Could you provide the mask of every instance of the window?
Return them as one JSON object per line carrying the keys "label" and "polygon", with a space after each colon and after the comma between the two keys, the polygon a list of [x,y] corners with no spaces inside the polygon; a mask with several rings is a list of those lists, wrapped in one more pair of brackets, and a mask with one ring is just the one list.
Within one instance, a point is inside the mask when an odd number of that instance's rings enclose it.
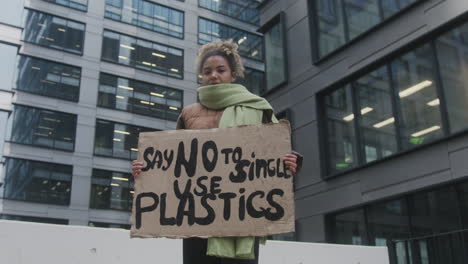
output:
{"label": "window", "polygon": [[407,195],[403,195],[395,199],[369,204],[356,209],[331,214],[327,216],[327,235],[329,242],[334,242],[346,244],[359,244],[381,246],[388,246],[390,257],[394,257],[394,263],[464,263],[467,256],[465,248],[468,241],[466,226],[466,219],[461,219],[459,211],[466,213],[466,197],[468,182],[464,182],[422,191]]}
{"label": "window", "polygon": [[[3,163],[1,162],[3,155],[3,147],[5,139],[6,130],[9,113],[5,111],[1,111],[0,109],[0,163],[1,165]],[[2,170],[0,164],[0,175],[1,175]]]}
{"label": "window", "polygon": [[198,0],[199,7],[205,8],[218,13],[249,23],[253,24],[258,25],[260,16],[258,8],[259,2],[254,0],[218,0]]}
{"label": "window", "polygon": [[72,166],[13,158],[6,158],[6,167],[4,193],[4,198],[9,199],[59,205],[69,205],[70,200],[72,173],[73,168]]}
{"label": "window", "polygon": [[63,64],[44,60],[25,56],[21,56],[18,64],[17,89],[19,90],[55,98],[72,101],[78,101],[79,95],[81,72],[81,68],[70,66]]}
{"label": "window", "polygon": [[257,95],[258,95],[262,94],[265,90],[264,77],[264,72],[249,68],[245,67],[244,70],[244,78],[239,78],[237,81],[241,84],[245,86],[249,91]]}
{"label": "window", "polygon": [[144,0],[106,0],[105,13],[105,17],[111,19],[126,23],[132,24],[146,29],[178,38],[184,38],[184,13],[181,11],[151,2]]}
{"label": "window", "polygon": [[364,210],[360,209],[360,210],[349,211],[344,213],[337,214],[332,217],[331,224],[331,230],[333,230],[333,242],[341,244],[364,245],[368,244],[366,230],[364,215]]}
{"label": "window", "polygon": [[284,35],[285,34],[284,21],[285,14],[282,12],[264,25],[259,31],[264,34],[265,50],[266,85],[266,90],[269,91],[283,84],[287,81],[287,74],[286,45]]}
{"label": "window", "polygon": [[88,0],[43,0],[45,1],[61,5],[71,8],[86,12],[87,10],[87,4]]}
{"label": "window", "polygon": [[98,99],[98,106],[121,110],[138,114],[146,115],[174,121],[176,121],[181,111],[183,104],[183,92],[180,90],[173,89],[157,85],[111,75],[101,72]]}
{"label": "window", "polygon": [[351,88],[348,84],[347,86],[340,88],[324,97],[325,105],[325,113],[327,119],[326,124],[327,138],[326,145],[328,150],[326,157],[328,157],[327,172],[334,173],[354,167],[357,163],[356,150],[356,143],[354,123],[354,118],[352,102]]}
{"label": "window", "polygon": [[468,130],[468,63],[468,38],[468,23],[465,23],[412,49],[389,60],[387,64],[382,65],[356,77],[344,85],[340,83],[338,88],[322,93],[319,97],[319,103],[325,118],[320,123],[326,137],[326,152],[322,155],[327,159],[326,175],[330,176],[354,167],[385,158],[464,131]]}
{"label": "window", "polygon": [[138,137],[140,132],[144,132],[155,131],[155,129],[151,129],[124,124],[108,121],[98,119],[96,122],[96,129],[94,150],[94,154],[104,156],[127,159],[136,159],[138,151]]}
{"label": "window", "polygon": [[106,223],[100,222],[90,221],[88,225],[91,227],[109,228],[125,229],[129,230],[131,227],[131,225],[127,224],[122,224]]}
{"label": "window", "polygon": [[310,0],[314,15],[308,16],[315,21],[311,21],[316,27],[316,34],[315,47],[316,45],[315,55],[316,59],[322,58],[347,43],[383,22],[392,16],[398,13],[417,2],[422,2],[422,0],[381,0],[377,1],[363,0]]}
{"label": "window", "polygon": [[76,115],[42,109],[23,106],[21,105],[15,105],[13,115],[13,124],[11,137],[11,141],[15,143],[26,144],[42,147],[52,148],[61,150],[74,151],[76,124]]}
{"label": "window", "polygon": [[9,220],[20,221],[35,222],[40,223],[55,224],[68,225],[68,220],[64,219],[46,218],[42,217],[24,216],[16,215],[12,215],[0,214],[0,219]]}
{"label": "window", "polygon": [[90,208],[97,209],[113,209],[130,211],[132,206],[133,196],[134,193],[133,188],[133,176],[128,173],[115,172],[97,169],[93,169],[90,204]]}
{"label": "window", "polygon": [[115,32],[104,30],[104,35],[101,60],[126,65],[135,68],[152,72],[163,75],[180,79],[183,79],[183,50],[157,43],[135,38]]}
{"label": "window", "polygon": [[81,23],[76,22],[44,13],[28,9],[27,10],[23,38],[24,41],[33,43],[55,49],[81,55],[83,53],[83,49],[85,25]]}
{"label": "window", "polygon": [[3,1],[2,6],[0,10],[0,23],[5,23],[5,24],[14,26],[19,27],[21,26],[22,14],[24,6],[24,0],[16,0],[14,1]]}
{"label": "window", "polygon": [[0,43],[0,58],[2,58],[2,63],[0,63],[0,90],[11,90],[13,85],[14,71],[16,64],[18,47],[10,45]]}
{"label": "window", "polygon": [[263,48],[262,43],[263,39],[261,36],[254,34],[225,25],[200,17],[198,21],[198,25],[199,29],[198,34],[198,43],[202,45],[210,42],[222,39],[233,39],[233,41],[237,42],[239,46],[239,54],[247,58],[263,61]]}

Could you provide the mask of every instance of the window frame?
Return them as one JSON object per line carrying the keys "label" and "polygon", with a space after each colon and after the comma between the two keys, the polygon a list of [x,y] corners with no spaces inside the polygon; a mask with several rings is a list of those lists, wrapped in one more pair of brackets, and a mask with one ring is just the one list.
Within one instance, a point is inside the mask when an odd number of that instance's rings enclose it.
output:
{"label": "window frame", "polygon": [[[203,45],[200,41],[200,21],[203,20],[223,26],[229,28],[252,35],[262,38],[262,47],[259,48],[264,52],[263,38],[264,38],[262,35],[258,34],[242,29],[216,21],[215,20],[200,16],[198,16],[197,23],[197,41],[198,45]],[[263,55],[263,59],[254,58],[243,55],[239,52],[239,54],[242,58],[264,63],[265,58],[265,54],[261,54]],[[231,37],[227,39],[232,39]],[[205,34],[207,33],[202,33]]]}
{"label": "window frame", "polygon": [[[29,93],[41,96],[50,97],[51,97],[65,101],[72,102],[79,102],[80,92],[81,92],[82,74],[82,67],[77,66],[55,61],[48,59],[46,59],[31,55],[18,53],[17,59],[17,63],[18,67],[21,57],[29,58],[31,59],[43,61],[48,63],[52,63],[58,65],[63,65],[69,67],[76,68],[80,70],[80,73],[79,84],[77,88],[77,95],[76,99],[72,100],[70,100],[51,95],[43,94],[31,91],[24,90],[22,89],[18,89],[18,85],[15,84],[13,91],[17,90],[22,92]],[[15,72],[15,81],[17,84],[19,77],[17,77],[18,72]]]}
{"label": "window frame", "polygon": [[[437,38],[460,26],[468,23],[468,13],[467,13],[428,33],[412,41],[400,48],[349,75],[322,89],[316,95],[316,104],[318,127],[318,136],[321,139],[327,139],[327,118],[324,114],[326,105],[323,99],[327,95],[347,84],[351,84],[356,80],[377,69],[386,65],[390,68],[389,73],[390,77],[389,81],[392,94],[391,98],[393,107],[398,148],[396,153],[370,162],[365,162],[361,157],[363,154],[361,150],[361,146],[357,144],[358,160],[357,165],[352,168],[334,173],[329,173],[327,168],[328,158],[328,150],[325,140],[320,140],[319,146],[321,177],[324,181],[340,176],[399,157],[403,155],[424,149],[444,141],[464,135],[468,132],[468,126],[464,129],[454,132],[450,132],[447,108],[447,104],[443,84],[441,80],[441,75],[439,59],[436,55],[435,42]],[[431,51],[431,60],[434,70],[434,79],[435,91],[440,100],[440,108],[442,136],[427,143],[424,143],[408,149],[403,149],[400,135],[401,131],[400,123],[401,111],[399,104],[398,91],[395,87],[390,66],[391,62],[405,54],[411,52],[425,44],[430,45]],[[355,109],[353,122],[357,124],[360,114]],[[353,88],[352,92],[354,104],[356,106],[356,93]]]}
{"label": "window frame", "polygon": [[[167,74],[163,74],[155,71],[147,70],[143,68],[125,64],[106,59],[103,58],[103,51],[102,47],[104,46],[104,36],[102,37],[101,50],[100,61],[117,65],[119,65],[132,68],[133,69],[160,75],[163,76],[180,80],[184,80],[185,65],[184,61],[185,55],[185,50],[183,49],[172,46],[158,42],[153,41],[146,39],[140,38],[126,34],[113,30],[107,29],[109,28],[104,28],[103,33],[107,32],[105,31],[120,35],[121,36],[129,37],[134,39],[137,41],[139,40],[162,46],[173,49],[178,50],[182,53],[181,58],[181,77],[175,77]],[[119,44],[120,42],[120,36],[119,38]],[[171,69],[167,69],[168,72]]]}
{"label": "window frame", "polygon": [[263,49],[265,69],[264,74],[264,81],[265,85],[263,93],[261,93],[261,96],[266,96],[276,91],[281,87],[289,83],[289,73],[288,56],[287,52],[288,48],[287,43],[286,15],[284,11],[282,11],[276,15],[258,29],[257,32],[264,34],[268,32],[271,28],[279,24],[280,29],[282,37],[281,38],[283,48],[282,49],[282,56],[284,59],[284,65],[283,69],[284,79],[283,81],[268,89],[268,80],[267,76],[268,72],[268,65],[266,55],[266,43],[265,36],[263,36],[263,43],[262,47]]}
{"label": "window frame", "polygon": [[[78,115],[73,113],[69,113],[35,106],[31,106],[17,103],[13,103],[13,109],[10,113],[9,118],[12,118],[10,122],[9,120],[6,122],[10,123],[11,128],[9,133],[5,135],[8,136],[8,139],[4,141],[6,142],[21,145],[29,146],[37,148],[48,149],[56,151],[60,151],[72,153],[75,152],[76,144],[77,125],[78,121]],[[73,143],[73,147],[71,150],[61,149],[56,148],[52,147],[37,145],[26,143],[16,142],[11,140],[12,132],[13,128],[13,124],[15,116],[15,112],[16,112],[14,108],[15,106],[19,106],[21,107],[39,109],[39,110],[55,112],[62,114],[70,115],[75,117],[74,139]],[[8,123],[6,127],[9,127]]]}
{"label": "window frame", "polygon": [[[105,0],[104,3],[104,14],[103,18],[133,26],[153,32],[160,34],[183,40],[185,39],[185,23],[186,25],[185,11],[183,10],[178,9],[159,3],[147,0],[141,0],[141,2],[145,1],[153,5],[157,5],[166,8],[174,10],[181,13],[183,18],[183,22],[181,26],[182,28],[182,37],[178,37],[170,34],[154,30],[149,29],[141,26],[137,24],[133,24],[122,20],[122,16],[120,20],[115,19],[111,17],[106,17],[105,13],[106,11],[106,6],[108,5]],[[140,15],[143,15],[140,13],[135,13],[135,14],[137,14],[138,19]],[[141,22],[141,20],[137,19],[137,22]],[[125,8],[122,6],[121,11]],[[166,22],[169,24],[173,25],[172,23]],[[154,27],[154,23],[153,21],[153,25]]]}
{"label": "window frame", "polygon": [[55,0],[42,0],[44,1],[53,4],[66,7],[71,9],[86,13],[88,12],[88,8],[89,0],[86,0],[86,7],[83,11],[83,9],[75,8],[77,7],[72,7],[71,4],[70,0],[66,0],[69,2],[69,5],[67,5],[59,3]]}
{"label": "window frame", "polygon": [[[238,20],[236,21],[241,21],[241,22],[256,26],[259,26],[260,21],[259,19],[257,23],[244,20],[240,19],[234,16],[232,16],[226,13],[216,11],[212,9],[205,7],[200,4],[201,0],[198,0],[198,7],[204,9],[208,10],[212,12],[226,16]],[[257,7],[254,8],[257,10],[259,10],[260,2],[253,0],[247,0],[251,3],[248,5],[257,3]],[[236,1],[226,0],[220,0],[220,2],[226,1],[228,2],[232,2],[236,3]],[[261,13],[257,14],[260,15],[260,14]]]}
{"label": "window frame", "polygon": [[[100,73],[98,83],[98,99],[96,105],[98,107],[129,113],[137,115],[146,116],[159,119],[164,120],[175,122],[178,120],[172,120],[167,118],[161,118],[156,116],[148,115],[140,113],[134,111],[132,106],[132,111],[126,111],[126,110],[109,107],[107,106],[99,105],[99,92],[100,92],[99,88],[101,85],[101,80],[102,74],[104,74],[119,78],[127,79],[128,81],[132,81],[147,84],[145,85],[150,85],[160,87],[166,89],[166,91],[173,90],[175,90],[181,93],[181,106],[179,110],[182,111],[182,110],[184,106],[184,90],[165,86],[147,82],[120,76],[102,71],[100,71]],[[136,97],[131,97],[134,98]]]}
{"label": "window frame", "polygon": [[[55,50],[79,56],[83,56],[84,54],[84,50],[86,31],[86,23],[81,22],[76,20],[74,20],[57,15],[48,13],[46,12],[26,7],[23,9],[29,12],[35,12],[44,14],[51,17],[56,17],[67,21],[67,28],[68,26],[68,21],[70,21],[74,23],[81,24],[84,26],[83,33],[83,38],[81,47],[81,51],[78,53],[72,52],[65,49],[65,47],[59,48],[54,47],[30,41],[25,40],[26,28],[23,21],[22,29],[21,38],[20,36],[20,41],[49,49]],[[27,16],[28,15],[23,13],[23,17]]]}
{"label": "window frame", "polygon": [[[318,65],[360,41],[373,32],[377,31],[381,28],[395,20],[399,17],[403,15],[408,12],[416,6],[428,0],[417,0],[388,17],[383,19],[381,22],[371,27],[365,31],[359,34],[355,37],[347,41],[345,39],[345,43],[327,54],[323,56],[319,56],[319,46],[318,42],[320,33],[319,26],[317,5],[317,1],[321,0],[307,0],[307,10],[309,22],[309,33],[311,37],[316,37],[311,41],[312,61],[312,65]],[[344,4],[343,0],[335,0],[337,1],[341,1],[342,10],[336,10],[343,15],[343,19],[346,21]],[[381,12],[381,6],[380,2],[377,4],[379,8],[379,15]],[[343,27],[347,28],[348,24],[344,20]],[[346,36],[350,33],[346,28],[344,33]]]}
{"label": "window frame", "polygon": [[[60,204],[47,202],[37,201],[25,200],[9,198],[5,198],[5,190],[0,198],[1,199],[16,201],[19,201],[37,204],[51,205],[56,206],[69,206],[71,202],[71,193],[73,190],[73,177],[74,167],[73,165],[53,162],[50,162],[34,160],[22,158],[6,156],[4,159],[8,159],[19,160],[29,162],[40,163],[50,165],[66,166],[71,168],[70,181],[69,180],[70,190],[68,196],[68,200],[66,204]],[[4,170],[5,177],[5,181],[3,185],[1,186],[4,190],[7,185],[7,173],[6,166]],[[28,165],[28,171],[32,170],[31,169],[30,165]],[[6,160],[4,164],[7,164]]]}
{"label": "window frame", "polygon": [[[97,128],[97,124],[98,120],[106,122],[110,122],[114,124],[126,125],[126,126],[142,128],[147,129],[152,131],[144,131],[147,132],[154,132],[163,131],[160,129],[152,128],[139,126],[137,125],[129,124],[116,121],[102,118],[96,117],[95,121],[96,127],[95,125],[95,130],[93,144],[93,156],[98,157],[108,158],[115,159],[123,160],[127,161],[132,160],[131,155],[132,154],[128,155],[131,157],[127,158],[113,156],[114,150],[113,148],[112,151],[112,155],[96,154],[95,148],[96,142],[97,136],[96,138]],[[115,126],[114,129],[115,131]]]}

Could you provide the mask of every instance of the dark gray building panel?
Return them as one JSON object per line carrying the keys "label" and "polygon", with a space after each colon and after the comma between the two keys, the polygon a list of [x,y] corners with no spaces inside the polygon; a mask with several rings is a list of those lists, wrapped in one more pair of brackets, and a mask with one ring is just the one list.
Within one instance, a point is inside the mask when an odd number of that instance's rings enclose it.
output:
{"label": "dark gray building panel", "polygon": [[[275,0],[267,1],[261,10],[261,22],[265,23],[281,11],[286,13],[287,54],[289,81],[267,97],[277,109],[290,108],[294,121],[293,137],[296,149],[305,155],[305,162],[303,170],[296,178],[296,238],[301,241],[309,241],[322,242],[326,240],[326,216],[357,209],[364,211],[372,205],[391,199],[411,199],[416,192],[430,192],[448,184],[462,184],[468,180],[468,138],[466,130],[455,135],[443,136],[436,142],[420,146],[407,152],[400,152],[390,157],[374,162],[370,162],[327,179],[323,179],[324,173],[320,165],[327,157],[320,151],[318,143],[324,143],[326,139],[319,132],[319,126],[325,125],[325,117],[321,116],[317,106],[323,93],[339,87],[390,62],[405,52],[415,48],[417,44],[433,40],[435,35],[452,27],[456,21],[468,21],[468,1],[460,0],[434,1],[421,1],[413,6],[358,37],[318,61],[313,61],[314,52],[312,42],[318,38],[310,27],[309,19],[312,15],[308,9],[314,1],[301,0],[295,1]],[[346,223],[341,223],[341,230],[349,235],[355,235],[351,219],[348,227]],[[396,206],[387,210],[402,210]],[[374,246],[379,241],[367,241]],[[334,238],[328,238],[328,243]]]}

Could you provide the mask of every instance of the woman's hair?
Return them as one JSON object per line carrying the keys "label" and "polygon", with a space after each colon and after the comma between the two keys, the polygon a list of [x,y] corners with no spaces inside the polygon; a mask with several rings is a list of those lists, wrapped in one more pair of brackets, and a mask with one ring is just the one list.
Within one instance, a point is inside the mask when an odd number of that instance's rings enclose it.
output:
{"label": "woman's hair", "polygon": [[232,72],[235,74],[235,77],[244,78],[244,70],[238,50],[238,45],[230,39],[231,40],[223,40],[215,42],[208,43],[202,46],[199,51],[196,62],[198,74],[201,74],[203,69],[203,65],[208,58],[214,56],[221,56],[226,59]]}

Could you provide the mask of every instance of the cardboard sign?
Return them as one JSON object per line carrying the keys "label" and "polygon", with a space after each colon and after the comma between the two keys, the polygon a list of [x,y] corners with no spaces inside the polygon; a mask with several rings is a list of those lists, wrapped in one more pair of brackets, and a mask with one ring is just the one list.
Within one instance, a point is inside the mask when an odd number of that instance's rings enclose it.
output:
{"label": "cardboard sign", "polygon": [[144,163],[144,169],[135,182],[135,192],[133,204],[131,237],[166,237],[175,238],[198,237],[259,236],[264,236],[294,231],[294,198],[291,172],[286,168],[282,158],[286,154],[291,152],[290,129],[288,121],[282,121],[278,124],[252,125],[218,129],[192,130],[182,130],[140,133],[138,159]]}

